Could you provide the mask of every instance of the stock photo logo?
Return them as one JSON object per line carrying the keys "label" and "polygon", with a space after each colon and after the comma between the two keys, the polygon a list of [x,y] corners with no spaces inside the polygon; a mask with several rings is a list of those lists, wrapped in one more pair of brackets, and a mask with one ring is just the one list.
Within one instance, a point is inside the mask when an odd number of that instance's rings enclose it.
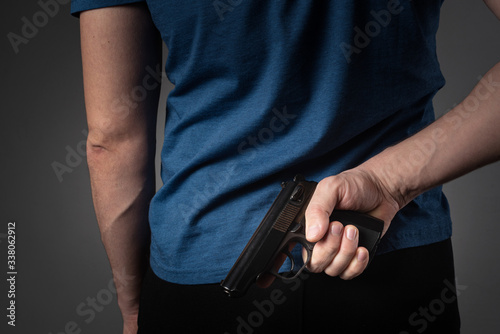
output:
{"label": "stock photo logo", "polygon": [[80,141],[74,146],[66,145],[65,148],[66,152],[64,162],[54,161],[50,164],[59,182],[63,182],[63,175],[67,173],[71,173],[79,166],[83,163],[86,156],[86,143],[88,135],[88,131],[85,129],[80,132],[84,135],[84,139]]}
{"label": "stock photo logo", "polygon": [[[453,283],[446,279],[443,282],[443,288],[438,297],[430,301],[427,305],[421,306],[409,316],[408,321],[409,325],[418,333],[424,333],[428,329],[429,325],[436,321],[445,311],[447,307],[456,301],[457,297],[461,295],[461,293],[469,287],[466,285],[459,285],[457,282]],[[407,331],[402,331],[398,334],[411,334]]]}
{"label": "stock photo logo", "polygon": [[[136,111],[140,103],[146,100],[147,96],[160,85],[163,79],[167,75],[161,69],[161,65],[157,64],[155,68],[148,65],[144,70],[144,75],[142,78],[141,84],[134,86],[128,94],[123,94],[112,102],[110,113],[119,120],[123,120],[133,115]],[[60,161],[56,160],[50,164],[59,182],[63,182],[65,174],[71,173],[77,168],[85,162],[87,140],[89,133],[87,129],[82,129],[81,134],[85,137],[74,145],[65,145],[65,155],[64,160]]]}
{"label": "stock photo logo", "polygon": [[20,52],[21,45],[26,45],[37,36],[41,29],[43,29],[50,21],[52,19],[61,12],[65,13],[65,11],[61,9],[61,5],[65,5],[70,3],[70,0],[39,0],[37,3],[39,9],[31,15],[21,17],[21,26],[16,32],[10,31],[6,36],[11,45],[11,46],[16,55]]}
{"label": "stock photo logo", "polygon": [[129,285],[135,278],[135,276],[127,274],[123,269],[122,271],[113,272],[114,280],[112,277],[106,286],[95,293],[94,295],[88,296],[75,307],[75,314],[80,318],[77,320],[70,320],[65,323],[62,331],[49,332],[48,334],[79,334],[84,332],[85,327],[93,322],[98,316],[103,311],[116,300],[117,291]]}
{"label": "stock photo logo", "polygon": [[387,27],[391,23],[393,16],[399,15],[404,9],[399,0],[390,0],[387,5],[387,9],[382,9],[378,11],[373,10],[369,12],[373,19],[366,23],[363,29],[356,25],[353,29],[355,33],[352,43],[341,42],[340,47],[348,64],[352,62],[352,55],[361,53],[363,49],[369,46],[373,38],[376,38],[382,31],[382,29]]}
{"label": "stock photo logo", "polygon": [[[268,123],[254,134],[248,136],[236,146],[238,154],[246,156],[245,164],[252,162],[257,156],[256,152],[259,148],[272,142],[283,131],[287,128],[298,115],[294,114],[287,110],[286,104],[280,111],[277,107],[273,108],[269,114],[270,118]],[[192,202],[188,205],[185,203],[179,203],[178,208],[186,222],[190,222],[197,210],[209,202],[211,197],[225,187],[231,180],[242,172],[242,163],[234,162],[230,161],[225,166],[215,173],[209,173],[207,182],[202,189],[196,188],[192,190]]]}
{"label": "stock photo logo", "polygon": [[225,19],[224,15],[229,12],[232,12],[235,8],[241,4],[243,0],[226,0],[224,1],[220,0],[216,0],[212,2],[214,9],[218,16],[220,21],[222,21]]}

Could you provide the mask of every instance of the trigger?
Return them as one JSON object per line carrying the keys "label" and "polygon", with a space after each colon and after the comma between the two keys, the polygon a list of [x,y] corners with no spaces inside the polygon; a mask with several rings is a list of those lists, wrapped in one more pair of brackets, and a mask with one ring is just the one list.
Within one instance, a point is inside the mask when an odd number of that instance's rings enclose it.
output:
{"label": "trigger", "polygon": [[285,249],[280,252],[284,253],[287,256],[291,263],[291,266],[290,271],[293,271],[295,266],[295,263],[293,257],[290,252],[286,249]]}
{"label": "trigger", "polygon": [[301,228],[302,226],[303,225],[297,222],[293,223],[292,224],[289,228],[289,232],[292,233],[297,233]]}

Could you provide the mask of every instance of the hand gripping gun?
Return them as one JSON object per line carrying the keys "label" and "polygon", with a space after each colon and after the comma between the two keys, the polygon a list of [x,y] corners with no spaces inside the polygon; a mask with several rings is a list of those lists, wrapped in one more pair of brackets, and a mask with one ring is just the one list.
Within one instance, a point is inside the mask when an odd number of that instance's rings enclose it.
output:
{"label": "hand gripping gun", "polygon": [[[317,183],[313,181],[306,181],[301,175],[297,175],[292,181],[282,182],[282,188],[280,192],[241,254],[226,277],[220,284],[223,289],[230,297],[236,297],[244,295],[248,288],[253,283],[264,273],[269,273],[282,279],[294,279],[298,277],[310,261],[314,244],[305,239],[305,212],[308,204],[316,187]],[[359,239],[358,246],[366,247],[370,256],[370,262],[373,257],[380,239],[384,225],[383,221],[366,214],[350,211],[334,210],[329,221],[339,221],[344,225],[355,225],[359,231]],[[297,273],[291,277],[281,275],[274,269],[277,257],[283,252],[292,262],[292,272],[295,264],[292,256],[289,251],[290,244],[297,242],[303,246],[307,254],[307,259]]]}

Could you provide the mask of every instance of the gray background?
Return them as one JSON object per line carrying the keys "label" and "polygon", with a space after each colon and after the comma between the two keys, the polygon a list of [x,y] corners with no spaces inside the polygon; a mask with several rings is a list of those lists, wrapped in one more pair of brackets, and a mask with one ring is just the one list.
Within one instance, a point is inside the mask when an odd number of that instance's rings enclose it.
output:
{"label": "gray background", "polygon": [[[22,18],[32,19],[41,8],[37,1],[3,1],[0,24],[2,37],[0,69],[1,85],[1,126],[0,137],[2,145],[0,199],[0,311],[0,333],[71,333],[72,321],[84,333],[120,333],[121,321],[113,291],[109,285],[111,274],[99,236],[92,205],[85,157],[77,151],[83,148],[86,128],[81,73],[78,20],[69,16],[69,4],[61,4],[58,12],[47,20],[34,36],[15,53],[6,35],[10,32],[21,34]],[[500,165],[495,163],[445,185],[445,191],[450,201],[454,223],[454,237],[457,282],[460,286],[460,303],[464,333],[498,333],[500,329],[499,319],[500,279],[498,245],[500,205]],[[439,55],[447,85],[435,99],[436,114],[440,115],[464,98],[477,82],[477,78],[500,60],[500,23],[480,1],[455,1],[445,1],[438,38]],[[5,236],[8,221],[17,222],[17,315],[15,328],[6,325],[7,289],[5,277],[7,245]],[[66,158],[71,149],[76,153],[70,162],[72,171],[62,175],[62,181],[58,180],[52,166],[55,161],[67,165]],[[98,305],[94,311],[89,304],[95,299]]]}

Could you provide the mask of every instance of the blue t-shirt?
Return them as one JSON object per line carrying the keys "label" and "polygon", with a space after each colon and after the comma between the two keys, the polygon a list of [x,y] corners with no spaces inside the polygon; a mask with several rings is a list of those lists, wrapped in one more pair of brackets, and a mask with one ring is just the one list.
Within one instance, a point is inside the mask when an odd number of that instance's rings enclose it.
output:
{"label": "blue t-shirt", "polygon": [[[431,98],[444,83],[436,55],[435,37],[442,0],[417,1],[403,0],[341,1],[295,0],[267,1],[245,0],[188,1],[146,0],[153,19],[169,51],[165,72],[175,87],[168,96],[165,135],[161,157],[163,185],[151,202],[149,219],[151,227],[151,265],[157,275],[168,281],[187,284],[215,283],[224,278],[260,222],[280,189],[280,183],[301,172],[308,180],[318,180],[356,166],[385,148],[409,136],[434,120]],[[451,223],[447,201],[439,187],[418,197],[398,213],[379,247],[379,253],[441,241],[451,236]],[[133,2],[133,0],[73,0],[72,13],[88,9]],[[410,161],[401,161],[402,168],[410,168],[427,152],[423,150],[415,153]]]}

